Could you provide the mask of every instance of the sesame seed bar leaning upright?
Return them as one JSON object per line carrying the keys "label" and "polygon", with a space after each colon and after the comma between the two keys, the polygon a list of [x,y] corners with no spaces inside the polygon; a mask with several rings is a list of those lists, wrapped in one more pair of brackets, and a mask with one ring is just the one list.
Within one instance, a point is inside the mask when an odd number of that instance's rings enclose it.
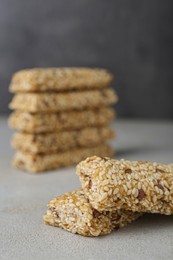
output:
{"label": "sesame seed bar leaning upright", "polygon": [[111,231],[116,230],[125,226],[138,218],[142,214],[128,211],[124,210],[120,210],[109,212],[99,212],[92,207],[87,198],[86,198],[82,189],[77,190],[72,192],[67,193],[52,200],[48,204],[48,208],[46,213],[43,218],[45,223],[54,226],[61,227],[68,231],[73,233],[77,233],[84,236],[97,236],[109,234]]}
{"label": "sesame seed bar leaning upright", "polygon": [[86,159],[86,160],[79,163],[77,167],[77,174],[79,175],[81,184],[86,196],[94,208],[100,211],[110,211],[122,208],[128,210],[142,212],[157,213],[170,215],[173,214],[173,164],[165,164],[137,161],[132,162],[123,160],[116,160],[105,157],[98,157],[94,156]]}

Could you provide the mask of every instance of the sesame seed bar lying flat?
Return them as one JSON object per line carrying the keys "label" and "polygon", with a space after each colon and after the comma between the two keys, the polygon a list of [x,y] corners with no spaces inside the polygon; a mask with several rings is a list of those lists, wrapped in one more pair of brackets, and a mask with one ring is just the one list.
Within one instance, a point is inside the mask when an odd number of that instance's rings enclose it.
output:
{"label": "sesame seed bar lying flat", "polygon": [[58,168],[72,165],[77,163],[85,158],[94,154],[101,156],[107,155],[112,156],[113,152],[112,148],[105,144],[102,144],[97,146],[89,148],[81,148],[69,150],[69,151],[50,154],[33,154],[25,152],[19,151],[17,151],[14,157],[13,162],[13,166],[16,168],[24,170],[30,172],[39,172]]}
{"label": "sesame seed bar lying flat", "polygon": [[15,133],[12,139],[12,146],[13,148],[27,152],[39,154],[37,153],[48,153],[64,151],[71,149],[83,147],[91,147],[99,144],[105,142],[105,141],[114,137],[114,133],[110,126],[103,126],[101,127],[90,127],[79,130],[66,131],[50,133],[46,134],[32,134],[20,133]]}
{"label": "sesame seed bar lying flat", "polygon": [[80,89],[85,89],[102,88],[110,86],[113,78],[112,74],[103,69],[79,68],[37,68],[33,69],[28,69],[20,71],[14,74],[10,87],[10,92],[31,92],[36,91],[40,92],[52,90],[57,91],[65,90]]}
{"label": "sesame seed bar lying flat", "polygon": [[128,211],[124,210],[120,210],[109,212],[103,212],[101,213],[94,209],[92,207],[88,200],[84,195],[83,189],[80,189],[75,191],[67,193],[54,199],[49,202],[47,212],[43,219],[45,223],[54,226],[60,227],[70,232],[79,234],[85,236],[97,236],[109,234],[111,231],[116,230],[125,226],[133,221],[138,218],[142,214]]}
{"label": "sesame seed bar lying flat", "polygon": [[128,210],[142,212],[146,212],[166,214],[173,214],[173,165],[169,165],[157,163],[145,162],[137,161],[139,162],[133,162],[122,160],[117,160],[106,158],[95,157],[88,158],[84,161],[80,162],[77,167],[77,173],[80,177],[80,181],[85,194],[94,208],[100,211],[111,210],[122,208]]}
{"label": "sesame seed bar lying flat", "polygon": [[109,121],[113,119],[115,114],[113,109],[109,108],[102,108],[98,109],[90,110],[76,111],[56,113],[38,113],[34,114],[20,111],[16,111],[12,113],[9,119],[9,123],[10,127],[15,129],[21,131],[29,133],[41,133],[57,131],[78,129],[91,126],[100,126],[105,124]]}
{"label": "sesame seed bar lying flat", "polygon": [[80,91],[64,93],[24,93],[17,94],[13,97],[12,101],[9,106],[11,109],[15,109],[28,112],[58,112],[62,111],[81,110],[85,109],[98,108],[104,106],[111,105],[117,101],[117,97],[115,93],[112,89],[104,89],[102,90],[98,90]]}

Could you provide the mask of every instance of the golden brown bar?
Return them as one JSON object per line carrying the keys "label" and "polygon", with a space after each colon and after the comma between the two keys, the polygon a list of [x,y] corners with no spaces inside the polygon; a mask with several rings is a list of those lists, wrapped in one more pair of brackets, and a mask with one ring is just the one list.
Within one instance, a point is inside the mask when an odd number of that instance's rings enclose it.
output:
{"label": "golden brown bar", "polygon": [[35,68],[33,69],[28,69],[20,71],[14,74],[12,80],[10,87],[10,92],[34,92],[55,91],[59,91],[79,89],[99,89],[110,86],[111,82],[112,84],[113,75],[106,70],[102,69],[80,68]]}
{"label": "golden brown bar", "polygon": [[47,212],[43,219],[45,223],[56,227],[60,227],[70,232],[79,234],[85,236],[99,236],[109,234],[111,231],[116,230],[125,226],[138,218],[142,214],[128,211],[124,210],[119,210],[111,212],[103,212],[101,213],[94,209],[86,198],[82,189],[78,189],[78,190],[64,194],[64,195],[57,197],[49,202]]}
{"label": "golden brown bar", "polygon": [[117,96],[112,89],[104,89],[102,90],[96,90],[80,91],[64,93],[24,93],[16,94],[13,98],[9,106],[12,109],[34,113],[41,112],[56,112],[76,110],[92,109],[110,105],[114,103],[118,100]]}
{"label": "golden brown bar", "polygon": [[17,151],[14,157],[13,162],[13,166],[16,168],[30,172],[40,172],[58,168],[63,167],[69,166],[77,163],[87,157],[95,154],[101,156],[109,155],[110,157],[113,153],[112,148],[105,144],[102,144],[97,146],[89,148],[81,148],[69,150],[69,151],[50,154],[33,154],[25,152],[19,151]]}
{"label": "golden brown bar", "polygon": [[77,167],[77,173],[80,178],[81,185],[87,197],[94,208],[100,211],[110,210],[109,211],[122,208],[126,210],[165,214],[173,214],[173,166],[171,163],[170,165],[153,162],[134,161],[134,162],[122,160],[116,160],[104,157],[98,157],[94,156],[86,159],[86,160],[79,163]]}
{"label": "golden brown bar", "polygon": [[18,150],[21,150],[25,152],[36,153],[34,154],[43,153],[50,153],[64,151],[71,149],[83,147],[91,147],[102,143],[109,139],[114,138],[114,133],[110,126],[106,125],[107,126],[95,127],[89,127],[79,130],[66,131],[43,134],[31,134],[23,133],[19,132],[14,134],[12,140],[12,147]]}
{"label": "golden brown bar", "polygon": [[64,112],[58,113],[38,113],[34,114],[20,111],[16,111],[12,113],[9,119],[9,126],[14,129],[28,133],[42,133],[58,131],[80,129],[85,127],[94,126],[100,126],[104,125],[114,118],[115,113],[113,109],[109,108],[101,108],[99,109],[79,111]]}

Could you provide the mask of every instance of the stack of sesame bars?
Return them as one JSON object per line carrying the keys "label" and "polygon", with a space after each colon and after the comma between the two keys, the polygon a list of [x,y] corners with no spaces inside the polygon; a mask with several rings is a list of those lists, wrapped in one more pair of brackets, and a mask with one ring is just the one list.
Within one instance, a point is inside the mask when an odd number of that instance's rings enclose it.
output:
{"label": "stack of sesame bars", "polygon": [[117,102],[117,96],[114,90],[110,88],[113,78],[111,74],[105,70],[101,69],[79,68],[34,68],[20,71],[14,74],[10,86],[10,91],[15,94],[9,106],[11,109],[15,110],[11,115],[9,121],[10,127],[17,130],[12,139],[12,146],[17,150],[13,160],[13,166],[20,169],[30,172],[40,172],[67,166],[77,163],[86,157],[94,155],[103,156],[111,156],[113,152],[111,147],[105,141],[114,137],[114,133],[108,123],[114,118],[114,110],[109,106]]}

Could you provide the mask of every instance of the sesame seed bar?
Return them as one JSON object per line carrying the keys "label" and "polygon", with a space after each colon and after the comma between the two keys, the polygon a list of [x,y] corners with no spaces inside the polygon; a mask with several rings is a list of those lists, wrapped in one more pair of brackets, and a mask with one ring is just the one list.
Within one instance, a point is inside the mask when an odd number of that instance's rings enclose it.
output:
{"label": "sesame seed bar", "polygon": [[114,133],[110,126],[106,125],[101,127],[90,127],[79,130],[66,131],[50,133],[40,134],[31,134],[23,133],[19,132],[14,134],[12,140],[12,147],[18,150],[18,149],[27,152],[39,154],[37,153],[50,153],[64,151],[71,149],[83,147],[91,147],[99,144],[105,142],[105,141],[114,137]]}
{"label": "sesame seed bar", "polygon": [[80,68],[35,68],[33,69],[28,69],[20,71],[14,74],[12,80],[10,87],[10,92],[35,92],[54,91],[58,91],[78,89],[92,89],[97,88],[99,89],[110,86],[111,82],[112,84],[113,75],[106,70],[102,69]]}
{"label": "sesame seed bar", "polygon": [[95,157],[88,158],[84,161],[80,162],[77,167],[77,173],[80,177],[81,186],[93,207],[100,211],[120,209],[121,208],[132,211],[156,213],[167,214],[173,214],[173,165],[169,165],[157,163],[137,161],[132,162],[123,160],[116,160],[108,158],[93,156]]}
{"label": "sesame seed bar", "polygon": [[100,213],[95,209],[93,209],[87,198],[86,198],[82,189],[77,190],[72,192],[67,193],[62,196],[57,197],[49,202],[47,211],[46,215],[44,215],[43,219],[45,223],[56,227],[60,227],[70,232],[79,234],[85,236],[97,236],[109,234],[111,231],[116,230],[125,226],[138,218],[142,214],[128,211],[124,210],[120,210],[109,212],[104,212]]}
{"label": "sesame seed bar", "polygon": [[23,111],[35,113],[38,112],[57,112],[64,111],[79,110],[97,108],[104,106],[111,105],[117,101],[117,97],[113,89],[104,89],[102,90],[97,90],[79,91],[64,93],[23,93],[17,94],[13,97],[12,101],[9,106],[11,109],[15,109]]}
{"label": "sesame seed bar", "polygon": [[58,168],[63,167],[69,166],[77,163],[85,158],[94,154],[101,156],[109,155],[110,157],[113,153],[113,151],[111,147],[105,144],[101,144],[99,145],[94,147],[86,148],[80,148],[74,149],[64,152],[55,153],[49,154],[34,154],[18,150],[15,155],[13,161],[13,166],[16,168],[30,172],[40,172]]}
{"label": "sesame seed bar", "polygon": [[79,129],[91,126],[98,126],[105,125],[109,121],[113,119],[115,114],[113,109],[104,107],[106,108],[102,108],[90,110],[76,111],[56,113],[36,113],[36,114],[18,111],[12,113],[9,119],[9,126],[17,130],[29,133],[41,133],[57,131]]}

